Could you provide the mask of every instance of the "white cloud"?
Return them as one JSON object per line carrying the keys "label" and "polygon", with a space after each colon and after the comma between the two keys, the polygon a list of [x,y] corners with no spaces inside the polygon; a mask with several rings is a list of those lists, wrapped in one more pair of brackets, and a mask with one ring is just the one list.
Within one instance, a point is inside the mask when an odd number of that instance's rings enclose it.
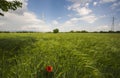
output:
{"label": "white cloud", "polygon": [[82,4],[93,1],[91,0],[66,0],[74,3],[80,3]]}
{"label": "white cloud", "polygon": [[[107,25],[94,26],[90,26],[86,25],[87,26],[71,26],[67,27],[67,26],[63,28],[63,27],[58,28],[62,30],[61,31],[72,31],[70,30],[78,31],[85,30],[90,32],[97,31],[109,31],[110,29],[111,28]],[[68,30],[66,30],[66,29],[67,29]]]}
{"label": "white cloud", "polygon": [[73,17],[73,15],[71,14],[66,15],[69,17]]}
{"label": "white cloud", "polygon": [[80,16],[81,14],[81,16],[90,14],[92,11],[91,9],[84,7],[80,8],[76,8],[75,10]]}
{"label": "white cloud", "polygon": [[53,20],[52,23],[54,25],[55,25],[59,24],[57,20]]}
{"label": "white cloud", "polygon": [[116,0],[100,0],[100,3],[108,3],[118,1]]}
{"label": "white cloud", "polygon": [[73,3],[72,5],[68,6],[68,10],[70,10],[74,11],[78,13],[78,15],[82,15],[80,16],[84,15],[87,15],[93,11],[87,7],[89,7],[89,1],[91,0],[83,0],[85,1],[81,0],[67,0],[70,1]]}
{"label": "white cloud", "polygon": [[59,20],[63,18],[61,17],[56,18]]}
{"label": "white cloud", "polygon": [[98,18],[94,15],[87,15],[89,16],[77,17],[79,18],[74,17],[64,23],[65,26],[69,25],[68,26],[77,24],[78,22],[83,21],[88,22],[86,23],[91,23],[95,22]]}
{"label": "white cloud", "polygon": [[99,20],[100,19],[107,17],[106,15],[101,15],[103,16],[99,16]]}
{"label": "white cloud", "polygon": [[47,26],[45,22],[39,19],[37,19],[37,16],[36,18],[35,14],[28,12],[24,12],[23,15],[19,15],[11,13],[5,13],[5,17],[1,17],[0,19],[2,20],[2,23],[5,23],[0,26],[0,30],[4,30],[3,31],[5,30],[10,31],[22,31],[22,30],[26,31],[24,30],[29,31],[48,31],[49,29],[49,27]]}
{"label": "white cloud", "polygon": [[99,2],[93,2],[93,4],[95,7],[98,3]]}
{"label": "white cloud", "polygon": [[87,16],[82,17],[79,19],[85,21],[89,23],[94,23],[98,18],[94,15],[89,15]]}
{"label": "white cloud", "polygon": [[23,4],[23,7],[18,9],[19,10],[14,11],[10,11],[6,13],[3,13],[6,15],[4,17],[0,17],[0,22],[1,20],[0,25],[0,31],[50,31],[50,27],[45,23],[46,22],[42,20],[37,18],[37,16],[33,13],[29,11],[28,12],[27,5],[27,0],[22,0]]}
{"label": "white cloud", "polygon": [[110,26],[108,25],[101,25],[94,28],[94,29],[98,31],[109,31],[110,30]]}
{"label": "white cloud", "polygon": [[82,15],[81,16],[90,14],[92,11],[92,10],[88,8],[89,4],[90,3],[85,3],[87,4],[83,7],[81,7],[79,3],[76,3],[70,6],[68,6],[68,10],[71,10],[77,12],[78,15]]}
{"label": "white cloud", "polygon": [[115,8],[120,6],[120,2],[116,2],[118,3],[113,3],[111,6],[112,9],[116,9]]}
{"label": "white cloud", "polygon": [[0,26],[4,25],[3,21],[1,24],[0,22]]}
{"label": "white cloud", "polygon": [[68,27],[72,26],[76,26],[79,22],[84,21],[88,23],[92,23],[96,21],[98,18],[94,15],[87,15],[89,16],[78,17],[80,18],[74,17],[69,20],[68,20],[62,24],[61,24],[63,27],[70,26]]}
{"label": "white cloud", "polygon": [[65,26],[75,26],[75,25],[79,20],[79,18],[70,18],[72,19],[68,20],[61,25]]}
{"label": "white cloud", "polygon": [[[95,22],[98,18],[93,14],[93,12],[89,7],[89,2],[93,0],[68,0],[71,1],[73,4],[67,8],[69,9],[67,10],[71,10],[75,12],[76,12],[77,17],[76,21],[79,21],[77,20],[82,21],[80,20],[87,22],[87,23],[91,23]],[[83,3],[83,4],[82,5],[82,3]],[[96,4],[97,4],[97,3],[96,2]],[[73,16],[73,18],[74,18],[74,17]],[[70,21],[69,20],[69,22],[70,22]]]}
{"label": "white cloud", "polygon": [[86,2],[85,7],[89,7],[89,3],[87,3]]}
{"label": "white cloud", "polygon": [[72,5],[68,7],[69,10],[82,7],[88,7],[90,3],[92,0],[66,0],[73,3],[72,4]]}
{"label": "white cloud", "polygon": [[79,8],[80,7],[80,3],[76,3],[70,6],[68,6],[68,10],[73,10],[71,9]]}

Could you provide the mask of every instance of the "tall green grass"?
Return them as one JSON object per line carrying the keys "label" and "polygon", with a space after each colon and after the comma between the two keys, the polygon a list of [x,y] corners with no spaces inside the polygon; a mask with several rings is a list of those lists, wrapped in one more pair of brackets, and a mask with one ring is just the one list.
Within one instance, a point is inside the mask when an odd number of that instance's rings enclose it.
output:
{"label": "tall green grass", "polygon": [[53,66],[53,71],[54,72],[50,73],[49,78],[100,78],[120,78],[120,34],[102,34],[80,33],[60,33],[56,34],[42,33],[1,33],[0,36],[0,78],[46,78],[46,72],[45,67],[50,65]]}

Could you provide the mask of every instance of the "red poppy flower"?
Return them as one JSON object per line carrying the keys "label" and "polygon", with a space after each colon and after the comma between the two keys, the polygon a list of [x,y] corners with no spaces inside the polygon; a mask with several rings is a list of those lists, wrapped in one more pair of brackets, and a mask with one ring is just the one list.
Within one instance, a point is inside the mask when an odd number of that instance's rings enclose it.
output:
{"label": "red poppy flower", "polygon": [[52,72],[53,71],[53,67],[51,66],[47,66],[46,69],[47,72]]}

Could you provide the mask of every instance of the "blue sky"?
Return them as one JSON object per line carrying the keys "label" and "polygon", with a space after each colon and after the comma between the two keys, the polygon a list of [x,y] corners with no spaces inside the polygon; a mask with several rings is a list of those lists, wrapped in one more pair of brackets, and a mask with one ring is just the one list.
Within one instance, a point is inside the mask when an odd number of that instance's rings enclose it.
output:
{"label": "blue sky", "polygon": [[[59,28],[61,32],[62,31],[78,30],[97,31],[107,31],[111,29],[112,19],[113,15],[115,18],[115,27],[114,27],[116,31],[119,30],[120,30],[120,1],[118,0],[22,0],[23,4],[23,7],[15,11],[9,11],[7,14],[6,12],[4,17],[0,17],[0,30],[5,31],[19,31],[23,30],[28,31],[41,31],[45,32],[47,31],[51,31],[56,28]],[[12,0],[7,0],[10,1],[14,1]]]}
{"label": "blue sky", "polygon": [[43,13],[46,19],[46,21],[52,22],[50,21],[55,20],[60,17],[64,17],[65,19],[69,17],[66,16],[70,13],[69,12],[67,9],[68,3],[69,5],[68,1],[64,0],[29,0],[28,3],[28,9],[33,12],[34,12],[40,19],[42,16]]}

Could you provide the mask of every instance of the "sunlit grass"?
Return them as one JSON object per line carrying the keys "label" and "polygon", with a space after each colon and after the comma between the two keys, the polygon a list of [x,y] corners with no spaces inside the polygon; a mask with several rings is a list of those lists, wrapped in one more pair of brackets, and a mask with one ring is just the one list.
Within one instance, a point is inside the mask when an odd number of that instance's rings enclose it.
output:
{"label": "sunlit grass", "polygon": [[77,33],[60,33],[56,34],[50,33],[23,33],[1,33],[0,36],[0,74],[1,78],[36,78],[34,77],[41,78],[46,78],[46,66],[50,66],[49,65],[53,67],[53,71],[50,76],[53,78],[120,78],[120,60],[119,62],[120,56],[120,34],[101,34],[81,33],[83,34]]}

